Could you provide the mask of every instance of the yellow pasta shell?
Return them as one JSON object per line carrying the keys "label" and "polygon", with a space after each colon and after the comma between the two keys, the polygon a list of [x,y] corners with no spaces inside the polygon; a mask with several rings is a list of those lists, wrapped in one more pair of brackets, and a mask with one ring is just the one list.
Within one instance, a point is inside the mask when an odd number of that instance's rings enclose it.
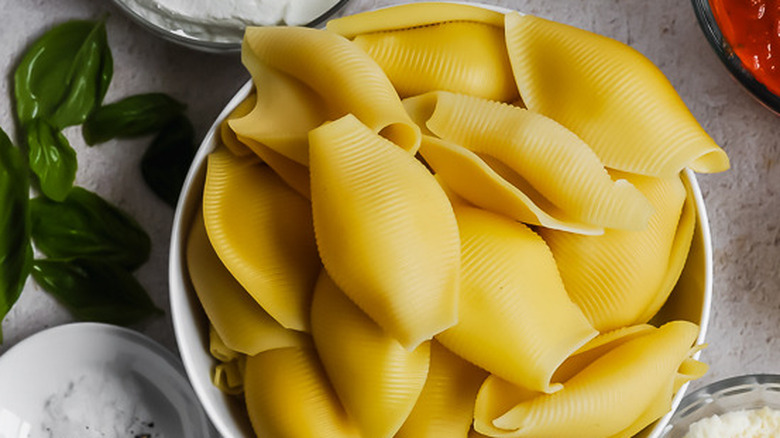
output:
{"label": "yellow pasta shell", "polygon": [[431,341],[430,368],[424,388],[411,413],[395,437],[400,438],[422,438],[465,437],[469,430],[473,419],[473,411],[476,394],[487,373],[449,351],[436,341]]}
{"label": "yellow pasta shell", "polygon": [[[656,399],[659,390],[674,382],[679,367],[691,352],[691,345],[698,334],[698,328],[695,324],[684,321],[673,321],[646,335],[635,338],[616,347],[600,357],[565,383],[564,389],[554,394],[545,394],[520,403],[492,422],[495,427],[508,432],[503,435],[509,437],[562,438],[572,437],[583,438],[595,438],[615,435],[635,424]],[[666,399],[666,411],[671,404],[671,399]]]}
{"label": "yellow pasta shell", "polygon": [[[393,86],[376,62],[358,47],[342,36],[322,30],[296,27],[248,27],[245,32],[242,49],[242,59],[247,66],[264,65],[270,69],[287,75],[303,84],[319,96],[327,107],[331,119],[352,113],[373,131],[387,138],[413,154],[419,148],[420,130],[408,117]],[[262,92],[262,85],[257,83],[258,93]],[[259,105],[263,97],[260,93],[258,99]]]}
{"label": "yellow pasta shell", "polygon": [[313,347],[289,347],[264,352],[247,359],[245,374],[244,392],[247,409],[252,427],[258,437],[289,438],[361,438],[360,433],[341,405],[325,373]]}
{"label": "yellow pasta shell", "polygon": [[456,221],[449,201],[435,179],[422,164],[411,155],[373,132],[351,115],[310,132],[310,166],[314,227],[319,250],[324,266],[337,285],[362,309],[388,333],[410,350],[456,323],[460,256],[460,246]]}
{"label": "yellow pasta shell", "polygon": [[625,180],[612,180],[596,154],[579,137],[552,119],[525,109],[501,103],[459,94],[439,91],[411,98],[430,108],[430,116],[424,124],[430,131],[442,139],[461,145],[478,155],[501,176],[524,193],[540,206],[552,205],[579,221],[596,226],[624,229],[643,229],[652,213],[652,206],[638,190]]}
{"label": "yellow pasta shell", "polygon": [[219,132],[221,141],[234,155],[241,156],[250,155],[252,151],[236,137],[235,133],[229,124],[231,120],[238,119],[243,117],[250,113],[255,106],[257,97],[254,91],[242,101],[239,104],[220,124],[220,128]]}
{"label": "yellow pasta shell", "polygon": [[468,21],[482,23],[500,27],[504,26],[504,14],[482,7],[464,4],[433,2],[419,2],[394,6],[360,13],[331,20],[327,23],[327,30],[349,38],[361,34],[419,27],[437,23],[453,21]]}
{"label": "yellow pasta shell", "polygon": [[424,134],[419,152],[425,160],[436,172],[437,177],[454,193],[475,206],[498,213],[527,224],[538,225],[553,229],[588,235],[598,235],[604,232],[603,228],[583,223],[569,216],[562,210],[538,197],[542,201],[539,205],[527,194],[528,190],[522,190],[505,179],[478,155],[459,145]]}
{"label": "yellow pasta shell", "polygon": [[654,300],[650,302],[637,321],[642,322],[650,321],[666,302],[676,285],[687,262],[698,218],[694,193],[688,179],[682,179],[686,192],[686,198],[680,216],[669,257],[668,269],[655,296]]}
{"label": "yellow pasta shell", "polygon": [[436,90],[446,90],[501,101],[509,102],[519,98],[505,46],[503,28],[472,21],[455,21],[397,30],[364,34],[355,37],[354,43],[367,52],[382,68],[402,98]]}
{"label": "yellow pasta shell", "polygon": [[566,25],[529,15],[510,13],[505,16],[507,45],[518,89],[527,108],[554,119],[575,133],[591,146],[607,167],[630,172],[666,178],[676,175],[686,166],[697,172],[719,172],[729,168],[728,158],[699,125],[663,74],[652,62],[630,47],[615,40]]}
{"label": "yellow pasta shell", "polygon": [[219,258],[244,289],[276,320],[284,327],[303,331],[308,330],[310,299],[314,284],[321,268],[313,233],[311,207],[308,201],[286,185],[270,168],[253,160],[242,159],[234,156],[224,148],[209,154],[203,200],[203,213],[208,236]]}
{"label": "yellow pasta shell", "polygon": [[307,199],[310,199],[310,191],[309,168],[281,154],[275,150],[257,141],[241,136],[236,137],[253,152],[264,162],[290,187]]}
{"label": "yellow pasta shell", "polygon": [[332,384],[348,415],[352,418],[364,437],[387,438],[393,437],[414,407],[426,381],[430,359],[430,342],[423,343],[412,351],[408,351],[396,340],[388,335],[372,320],[343,294],[323,270],[315,289],[312,306],[312,335],[319,355]]}
{"label": "yellow pasta shell", "polygon": [[551,382],[553,374],[565,359],[597,334],[576,305],[571,301],[566,293],[551,252],[540,237],[524,224],[490,212],[462,205],[455,205],[455,211],[461,238],[461,280],[458,324],[437,335],[437,340],[453,352],[494,374],[516,384],[536,391],[553,392],[560,388],[560,384]]}
{"label": "yellow pasta shell", "polygon": [[248,355],[254,355],[264,350],[286,346],[297,345],[301,342],[302,333],[286,329],[270,316],[235,279],[221,262],[208,239],[202,213],[199,211],[191,226],[186,251],[187,266],[194,289],[205,312],[220,341],[229,349]]}
{"label": "yellow pasta shell", "polygon": [[[539,233],[549,245],[557,263],[567,291],[572,299],[582,310],[596,329],[603,332],[646,321],[650,318],[642,320],[649,306],[658,301],[663,302],[671,289],[664,288],[664,280],[670,267],[670,257],[677,233],[681,210],[686,198],[686,191],[679,176],[664,179],[628,174],[612,171],[613,177],[628,180],[649,199],[655,210],[645,230],[633,231],[607,229],[602,236],[586,236],[540,228]],[[690,233],[684,245],[690,245]],[[681,271],[682,265],[671,267]],[[659,294],[664,296],[662,300],[656,300]]]}
{"label": "yellow pasta shell", "polygon": [[308,164],[308,132],[329,119],[332,111],[320,95],[295,77],[273,68],[248,52],[244,54],[243,62],[252,76],[257,94],[254,107],[244,116],[227,122],[239,139],[251,139],[304,166]]}

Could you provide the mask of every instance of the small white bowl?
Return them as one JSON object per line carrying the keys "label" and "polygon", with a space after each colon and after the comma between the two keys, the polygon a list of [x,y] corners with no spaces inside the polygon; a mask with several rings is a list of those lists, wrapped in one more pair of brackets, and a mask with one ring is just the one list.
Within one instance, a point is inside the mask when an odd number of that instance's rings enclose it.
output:
{"label": "small white bowl", "polygon": [[149,338],[133,330],[101,323],[72,323],[44,330],[20,342],[0,357],[0,437],[21,438],[48,436],[70,437],[123,436],[137,436],[141,435],[196,438],[209,438],[211,429],[198,400],[189,384],[181,363],[175,355]]}

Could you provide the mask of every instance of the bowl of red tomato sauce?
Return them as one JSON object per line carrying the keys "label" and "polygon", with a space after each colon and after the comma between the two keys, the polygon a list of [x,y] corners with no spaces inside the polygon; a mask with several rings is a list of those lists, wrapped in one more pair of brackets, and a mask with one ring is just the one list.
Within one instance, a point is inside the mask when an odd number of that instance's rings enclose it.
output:
{"label": "bowl of red tomato sauce", "polygon": [[697,18],[707,39],[731,74],[736,79],[760,102],[780,116],[780,0],[692,0]]}

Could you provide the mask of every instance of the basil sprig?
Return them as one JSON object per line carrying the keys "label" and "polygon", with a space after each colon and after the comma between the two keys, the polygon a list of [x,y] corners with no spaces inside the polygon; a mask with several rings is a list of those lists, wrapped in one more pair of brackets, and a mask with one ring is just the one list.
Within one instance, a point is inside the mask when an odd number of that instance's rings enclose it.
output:
{"label": "basil sprig", "polygon": [[180,116],[163,128],[146,150],[141,162],[141,169],[144,180],[156,195],[171,206],[175,208],[181,189],[196,151],[194,140],[194,128],[186,117]]}
{"label": "basil sprig", "polygon": [[36,246],[42,253],[51,258],[93,258],[115,263],[131,271],[139,267],[148,260],[151,246],[150,238],[135,220],[94,193],[80,187],[75,187],[61,204],[39,196],[31,201],[32,237]]}
{"label": "basil sprig", "polygon": [[65,199],[73,186],[78,166],[75,150],[71,147],[65,136],[45,120],[36,118],[29,122],[26,133],[30,169],[37,175],[40,190],[49,198],[55,201],[61,201]]}
{"label": "basil sprig", "polygon": [[82,130],[83,137],[88,145],[93,145],[107,141],[114,138],[125,138],[151,134],[157,132],[173,120],[181,115],[186,106],[163,93],[148,93],[131,96],[99,108],[93,112],[83,125]]}
{"label": "basil sprig", "polygon": [[[4,318],[20,295],[31,268],[33,254],[30,242],[30,221],[28,193],[29,185],[27,174],[27,166],[21,153],[12,143],[4,131],[0,128],[0,322]],[[0,342],[2,342],[2,330],[0,326]]]}
{"label": "basil sprig", "polygon": [[74,317],[80,320],[104,322],[123,325],[131,324],[162,312],[152,301],[133,275],[121,266],[115,263],[94,258],[60,259],[34,260],[32,275],[36,282],[46,290],[68,309]]}
{"label": "basil sprig", "polygon": [[22,59],[14,74],[14,87],[17,117],[21,125],[25,126],[35,118],[47,120],[50,124],[59,129],[84,122],[89,114],[100,105],[107,90],[113,74],[113,60],[107,41],[104,22],[74,20],[57,26],[47,32],[33,43]]}

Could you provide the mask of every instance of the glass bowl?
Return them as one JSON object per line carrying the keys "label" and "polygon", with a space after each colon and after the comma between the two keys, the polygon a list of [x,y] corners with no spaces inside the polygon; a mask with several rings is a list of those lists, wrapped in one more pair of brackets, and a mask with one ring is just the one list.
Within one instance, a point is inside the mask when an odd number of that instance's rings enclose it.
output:
{"label": "glass bowl", "polygon": [[709,0],[691,0],[696,16],[706,38],[731,75],[763,105],[780,116],[780,96],[773,93],[753,76],[753,75],[744,65],[722,33],[714,14]]}
{"label": "glass bowl", "polygon": [[[214,53],[239,53],[243,36],[244,26],[234,23],[209,23],[196,19],[192,19],[182,16],[174,16],[167,13],[161,8],[152,6],[153,0],[113,0],[114,4],[133,20],[150,32],[164,39],[192,49]],[[334,4],[323,13],[307,23],[300,23],[305,26],[314,27],[322,24],[332,15],[346,4],[348,0],[334,0]]]}
{"label": "glass bowl", "polygon": [[691,425],[697,421],[715,415],[721,415],[731,411],[757,409],[768,407],[772,409],[780,409],[780,375],[768,374],[754,374],[734,377],[712,383],[690,393],[684,397],[679,407],[664,430],[662,438],[683,438]]}

